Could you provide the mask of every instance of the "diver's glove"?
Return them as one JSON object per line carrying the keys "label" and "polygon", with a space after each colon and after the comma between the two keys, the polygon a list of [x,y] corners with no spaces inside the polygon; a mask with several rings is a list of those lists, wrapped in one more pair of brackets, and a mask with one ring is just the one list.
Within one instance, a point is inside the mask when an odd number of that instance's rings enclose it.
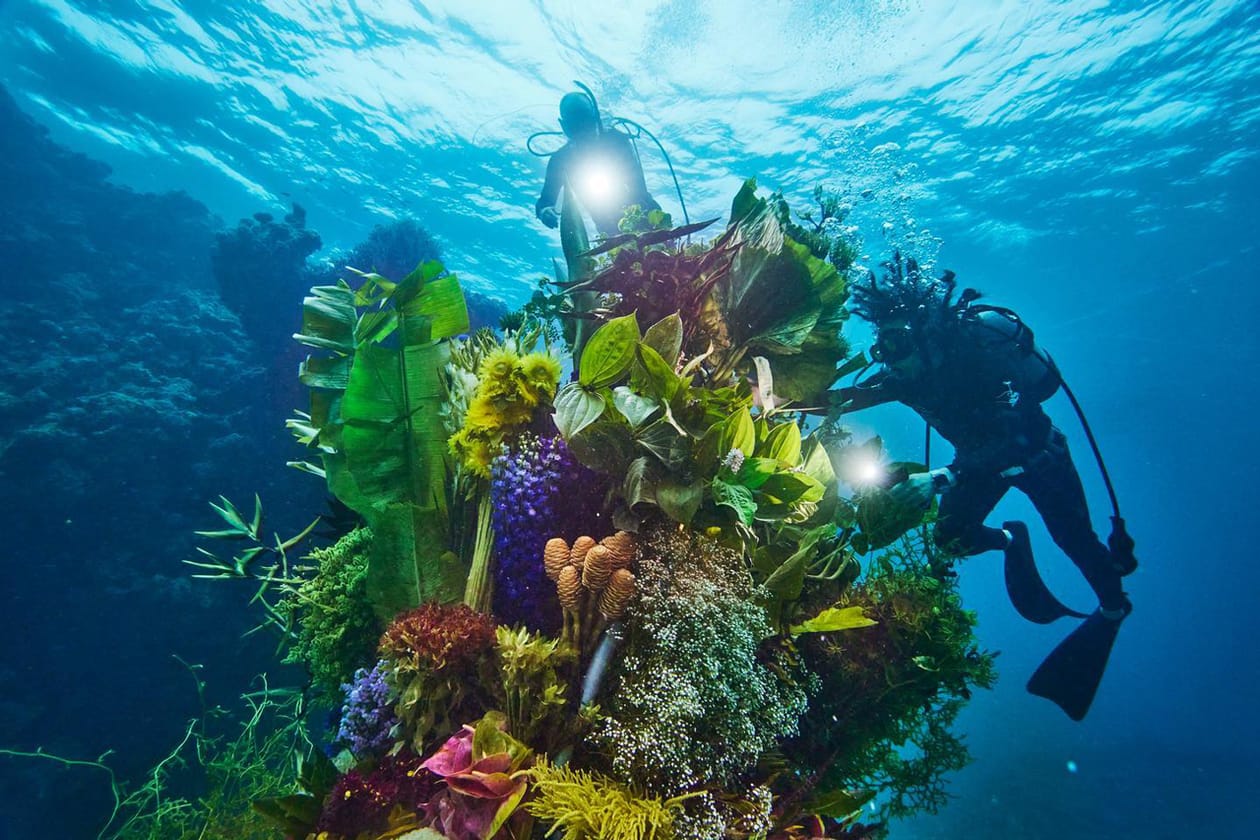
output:
{"label": "diver's glove", "polygon": [[545,207],[538,213],[538,217],[546,227],[553,229],[557,227],[559,222],[559,214],[554,207]]}
{"label": "diver's glove", "polygon": [[945,490],[957,480],[950,468],[944,467],[928,472],[914,473],[890,489],[890,494],[894,501],[900,505],[914,509],[926,509],[934,495]]}

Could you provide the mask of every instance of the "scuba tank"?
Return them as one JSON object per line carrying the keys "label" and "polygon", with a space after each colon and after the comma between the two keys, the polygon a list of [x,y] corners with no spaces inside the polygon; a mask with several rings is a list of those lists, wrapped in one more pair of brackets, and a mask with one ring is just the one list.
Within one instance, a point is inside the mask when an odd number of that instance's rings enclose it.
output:
{"label": "scuba tank", "polygon": [[[972,303],[979,294],[969,289],[964,292],[960,301],[959,315],[965,324],[971,325],[986,348],[1001,350],[1005,344],[1011,367],[1007,370],[1014,388],[1023,398],[1042,402],[1051,397],[1061,388],[1067,396],[1080,422],[1099,468],[1111,503],[1113,514],[1110,518],[1112,529],[1107,541],[1114,571],[1123,576],[1130,574],[1137,568],[1134,539],[1128,534],[1126,522],[1121,514],[1116,493],[1095,437],[1081,406],[1049,354],[1036,345],[1033,332],[1015,311],[1005,307]],[[1013,344],[1016,353],[1008,353]],[[930,443],[930,426],[927,437]]]}
{"label": "scuba tank", "polygon": [[982,346],[998,352],[1005,351],[1006,374],[1021,398],[1040,403],[1054,395],[1063,384],[1063,379],[1054,361],[1046,351],[1037,346],[1033,332],[1014,311],[1004,307],[971,304],[961,314],[964,325],[971,326]]}

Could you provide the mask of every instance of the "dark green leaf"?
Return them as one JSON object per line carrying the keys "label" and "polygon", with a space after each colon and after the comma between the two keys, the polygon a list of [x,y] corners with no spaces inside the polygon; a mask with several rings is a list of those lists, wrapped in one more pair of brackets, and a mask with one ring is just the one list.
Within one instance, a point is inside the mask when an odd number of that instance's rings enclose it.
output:
{"label": "dark green leaf", "polygon": [[741,485],[733,484],[715,478],[710,486],[715,502],[719,507],[727,507],[735,513],[739,521],[750,528],[753,523],[757,507],[751,491]]}
{"label": "dark green leaf", "polygon": [[567,441],[575,457],[586,466],[606,474],[617,476],[639,455],[627,424],[613,421],[611,414],[603,419],[586,427],[583,431]]}
{"label": "dark green leaf", "polygon": [[756,197],[757,183],[755,178],[749,178],[744,182],[733,201],[730,216],[729,224],[733,226],[765,204],[764,200]]}
{"label": "dark green leaf", "polygon": [[651,423],[638,434],[636,439],[639,444],[650,452],[668,468],[678,470],[690,460],[690,446],[688,440],[680,435],[674,427],[662,418]]}
{"label": "dark green leaf", "polygon": [[817,794],[808,801],[805,807],[809,813],[815,813],[835,819],[842,820],[856,816],[876,795],[875,791],[852,792],[841,789]]}
{"label": "dark green leaf", "polygon": [[759,489],[760,493],[780,503],[816,502],[821,499],[825,491],[825,487],[813,479],[803,474],[787,472],[777,472],[766,480]]}
{"label": "dark green leaf", "polygon": [[627,506],[631,507],[641,502],[655,503],[655,485],[650,474],[648,456],[642,456],[632,461],[627,471],[622,487],[622,492]]}
{"label": "dark green leaf", "polygon": [[562,436],[568,439],[572,439],[585,428],[600,418],[605,408],[605,400],[601,395],[592,392],[575,383],[570,383],[561,390],[555,400],[555,423]]}
{"label": "dark green leaf", "polygon": [[670,483],[660,483],[656,489],[656,501],[659,507],[671,518],[683,524],[690,524],[703,499],[703,487],[700,483],[686,484]]}

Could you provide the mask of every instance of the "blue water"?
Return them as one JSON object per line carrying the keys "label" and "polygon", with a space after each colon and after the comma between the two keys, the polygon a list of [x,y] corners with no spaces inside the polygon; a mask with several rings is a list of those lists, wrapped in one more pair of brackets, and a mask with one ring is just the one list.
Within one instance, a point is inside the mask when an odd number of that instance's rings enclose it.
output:
{"label": "blue water", "polygon": [[[580,4],[359,2],[0,1],[0,82],[21,112],[48,129],[46,144],[6,142],[0,215],[0,517],[5,575],[0,640],[0,744],[90,758],[112,748],[121,774],[135,774],[161,756],[200,710],[190,676],[170,655],[205,664],[211,702],[228,702],[271,657],[236,592],[188,581],[182,560],[218,492],[243,502],[257,489],[284,530],[321,505],[320,489],[282,467],[294,454],[280,425],[300,397],[285,350],[260,357],[217,298],[206,260],[212,231],[263,210],[280,217],[299,201],[326,248],[351,248],[377,223],[412,215],[436,237],[448,265],[475,289],[520,304],[559,251],[558,236],[532,217],[545,163],[526,152],[526,136],[555,126],[555,106],[574,78],[591,84],[606,111],[642,122],[669,150],[692,219],[724,215],[741,180],[751,175],[805,207],[816,183],[849,193],[871,264],[902,246],[1019,311],[1051,352],[1084,406],[1105,454],[1143,565],[1128,585],[1134,602],[1095,708],[1081,725],[1023,691],[1024,679],[1065,630],[1023,624],[1006,602],[996,558],[980,556],[962,568],[963,595],[980,614],[982,643],[1002,651],[998,689],[977,696],[962,718],[975,761],[953,779],[954,802],[940,814],[895,826],[894,838],[1252,837],[1258,816],[1260,670],[1255,536],[1259,372],[1260,14],[1254,2],[757,2]],[[110,804],[95,770],[58,770],[0,756],[0,837],[93,836]],[[860,420],[908,458],[922,452],[922,424],[904,408],[883,407]],[[1047,406],[1069,437],[1101,529],[1108,499],[1062,395]],[[1038,526],[1033,544],[1057,592],[1084,607],[1088,591]],[[661,155],[642,145],[648,183],[667,210],[682,215]],[[1037,519],[1020,498],[1009,497],[993,517]],[[107,181],[91,162],[57,156],[54,143],[113,168]],[[138,194],[175,190],[203,203],[155,200]]]}

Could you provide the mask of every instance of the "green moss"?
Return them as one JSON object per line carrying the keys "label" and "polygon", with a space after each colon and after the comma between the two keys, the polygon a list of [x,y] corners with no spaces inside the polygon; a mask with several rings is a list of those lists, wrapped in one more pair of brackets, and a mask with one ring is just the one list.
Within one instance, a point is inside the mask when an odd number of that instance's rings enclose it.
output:
{"label": "green moss", "polygon": [[313,551],[308,558],[316,565],[315,574],[287,595],[277,608],[284,617],[293,623],[295,638],[284,661],[304,664],[308,669],[316,688],[330,696],[337,696],[342,684],[350,681],[357,668],[369,666],[375,661],[376,646],[383,628],[374,615],[367,593],[368,556],[373,533],[368,529],[359,528],[344,536],[333,546]]}
{"label": "green moss", "polygon": [[994,654],[978,650],[974,633],[975,613],[963,609],[952,579],[935,577],[920,532],[915,532],[874,559],[866,577],[841,598],[840,606],[862,606],[876,626],[800,637],[800,650],[807,665],[822,677],[823,687],[801,724],[801,735],[784,749],[803,777],[819,772],[818,793],[844,789],[868,789],[880,792],[886,817],[894,818],[918,811],[934,812],[946,801],[945,776],[970,761],[965,747],[950,728],[974,687],[990,688],[995,679]]}

